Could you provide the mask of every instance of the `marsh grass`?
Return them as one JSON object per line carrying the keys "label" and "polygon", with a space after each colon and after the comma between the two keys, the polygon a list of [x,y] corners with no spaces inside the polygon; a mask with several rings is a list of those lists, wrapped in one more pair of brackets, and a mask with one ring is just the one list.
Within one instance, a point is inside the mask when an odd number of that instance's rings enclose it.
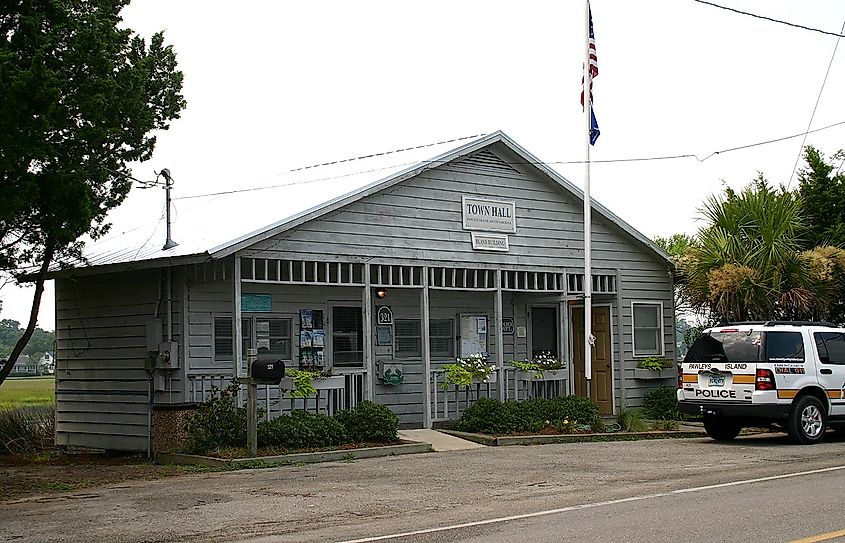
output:
{"label": "marsh grass", "polygon": [[34,406],[54,403],[55,393],[55,381],[53,377],[35,378],[37,377],[30,377],[28,378],[9,378],[0,385],[0,408],[13,408],[27,406]]}

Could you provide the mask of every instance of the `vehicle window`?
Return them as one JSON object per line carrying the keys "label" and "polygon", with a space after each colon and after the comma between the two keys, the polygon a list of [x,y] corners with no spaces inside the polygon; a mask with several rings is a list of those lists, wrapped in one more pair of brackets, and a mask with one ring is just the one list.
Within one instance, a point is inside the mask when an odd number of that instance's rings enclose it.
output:
{"label": "vehicle window", "polygon": [[827,364],[834,364],[845,365],[845,335],[839,332],[815,332],[814,337],[821,362]]}
{"label": "vehicle window", "polygon": [[772,362],[804,362],[804,351],[802,334],[799,332],[767,332],[765,341],[766,347],[766,360]]}
{"label": "vehicle window", "polygon": [[694,342],[685,358],[685,362],[756,362],[759,358],[761,339],[761,333],[756,331],[718,331],[702,335]]}

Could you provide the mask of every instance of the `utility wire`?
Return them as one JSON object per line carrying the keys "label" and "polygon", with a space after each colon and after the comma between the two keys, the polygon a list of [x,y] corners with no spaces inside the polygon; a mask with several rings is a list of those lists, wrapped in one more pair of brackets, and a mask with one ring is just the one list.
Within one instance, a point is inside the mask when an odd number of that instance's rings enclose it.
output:
{"label": "utility wire", "polygon": [[845,37],[842,33],[845,29],[841,30],[839,34],[790,22],[756,14],[717,4],[703,0],[693,0],[693,1],[728,11],[761,19],[797,28],[811,31],[827,35],[839,37]]}
{"label": "utility wire", "polygon": [[[604,164],[672,160],[686,158],[692,158],[702,163],[715,156],[749,148],[775,143],[804,136],[808,134],[822,131],[845,124],[845,120],[822,127],[787,136],[715,151],[703,158],[699,158],[696,154],[681,154],[645,157],[637,157],[601,160],[590,160],[594,164]],[[339,175],[254,187],[209,193],[174,197],[173,200],[184,200],[227,195],[272,189],[303,184],[307,184],[402,167],[414,165],[430,165],[445,162],[434,160],[426,160],[395,164],[381,168],[351,172]],[[585,164],[585,160],[574,160],[570,161],[504,161],[510,165],[554,165]],[[334,164],[394,153],[399,151],[391,151],[328,163],[324,165]],[[293,172],[316,168],[315,165],[287,171],[277,175],[276,177]],[[420,146],[408,149],[415,149],[426,146]]]}
{"label": "utility wire", "polygon": [[[841,38],[837,38],[827,69],[813,109],[811,115],[807,128],[808,133],[815,115],[824,89],[836,54],[839,43]],[[787,188],[791,186],[792,181],[798,166],[806,141],[806,132],[798,151],[795,163],[791,172]],[[845,29],[845,20],[839,33],[841,34]]]}

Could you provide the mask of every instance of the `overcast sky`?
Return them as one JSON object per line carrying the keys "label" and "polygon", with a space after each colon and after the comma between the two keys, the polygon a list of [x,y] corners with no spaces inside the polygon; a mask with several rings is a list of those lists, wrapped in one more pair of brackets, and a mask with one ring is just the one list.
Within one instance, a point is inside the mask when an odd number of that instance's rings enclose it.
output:
{"label": "overcast sky", "polygon": [[[167,166],[176,182],[174,197],[272,184],[279,174],[296,167],[499,130],[582,187],[585,166],[566,162],[584,160],[584,126],[579,100],[584,37],[584,4],[580,1],[429,1],[187,2],[137,0],[124,11],[125,25],[146,37],[161,29],[178,56],[188,107],[168,131],[160,134],[153,159],[132,168],[136,178],[154,180],[154,172]],[[803,133],[819,98],[812,130],[845,121],[845,43],[835,55],[824,89],[819,95],[838,38],[738,14],[688,0],[593,0],[592,7],[600,73],[594,84],[594,106],[602,133],[590,157],[597,161],[693,154],[699,157],[595,164],[591,168],[591,195],[649,237],[697,231],[697,211],[704,198],[729,186],[740,189],[761,172],[774,184],[787,184],[801,149],[801,137],[709,157],[713,152]],[[839,34],[845,22],[845,3],[840,0],[716,0],[722,5]],[[133,191],[114,219],[118,229],[157,224],[161,216],[163,196],[159,190]],[[0,289],[1,317],[26,322],[33,289]],[[829,156],[845,145],[845,124],[808,135],[806,140]],[[54,329],[53,298],[50,284],[39,318],[39,326]],[[191,236],[179,229],[177,200],[174,238]],[[295,197],[295,191],[281,189],[274,197]]]}

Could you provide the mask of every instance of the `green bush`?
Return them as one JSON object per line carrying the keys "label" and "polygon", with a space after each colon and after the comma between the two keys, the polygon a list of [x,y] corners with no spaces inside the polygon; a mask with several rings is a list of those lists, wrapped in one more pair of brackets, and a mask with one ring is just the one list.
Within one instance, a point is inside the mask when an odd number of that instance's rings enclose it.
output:
{"label": "green bush", "polygon": [[53,447],[54,443],[55,414],[53,405],[42,405],[12,408],[0,407],[0,453],[25,454],[34,454]]}
{"label": "green bush", "polygon": [[188,452],[202,454],[217,450],[223,447],[244,447],[246,443],[246,410],[237,406],[239,385],[236,381],[224,389],[212,388],[212,396],[200,405],[198,409],[187,418],[186,429],[188,438],[186,447]]}
{"label": "green bush", "polygon": [[604,426],[597,407],[590,399],[573,396],[565,396],[552,399],[534,398],[520,402],[509,401],[503,402],[494,399],[482,398],[464,412],[458,422],[457,429],[463,431],[496,434],[506,434],[524,432],[536,432],[547,426],[553,426],[559,428],[571,428],[573,424],[588,425],[594,431],[602,431]]}
{"label": "green bush", "polygon": [[399,421],[397,416],[386,406],[369,401],[363,401],[352,409],[339,412],[334,416],[344,428],[350,440],[355,443],[376,442],[390,442],[398,440],[398,429]]}
{"label": "green bush", "polygon": [[532,418],[527,414],[527,410],[520,403],[511,401],[504,402],[488,398],[480,398],[471,406],[464,411],[457,425],[457,429],[461,431],[495,434],[506,434],[530,430]]}
{"label": "green bush", "polygon": [[345,444],[350,442],[348,435],[342,424],[333,418],[323,414],[296,410],[289,415],[283,415],[269,421],[263,422],[258,426],[258,443],[262,446],[279,447],[292,450],[325,448]]}
{"label": "green bush", "polygon": [[657,420],[679,420],[681,416],[677,399],[675,387],[667,386],[660,386],[649,392],[645,397],[643,408],[645,415],[649,418]]}

